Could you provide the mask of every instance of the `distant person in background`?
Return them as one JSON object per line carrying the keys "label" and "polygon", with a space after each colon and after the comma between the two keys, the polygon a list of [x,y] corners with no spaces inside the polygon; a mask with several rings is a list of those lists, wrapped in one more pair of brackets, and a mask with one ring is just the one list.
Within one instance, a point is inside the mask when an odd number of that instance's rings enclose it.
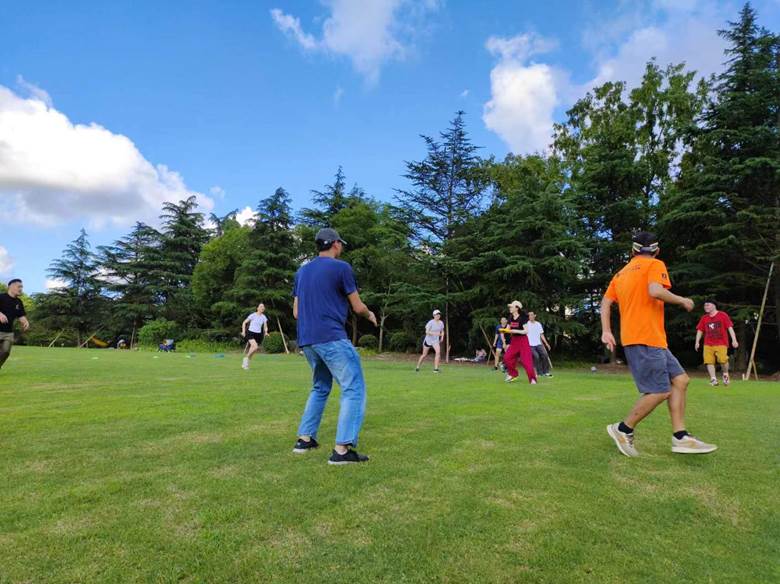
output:
{"label": "distant person in background", "polygon": [[716,375],[716,363],[721,365],[723,382],[726,387],[730,384],[729,372],[728,343],[730,335],[733,349],[737,349],[739,346],[730,317],[724,312],[718,310],[715,300],[706,300],[703,306],[705,314],[701,318],[696,328],[695,351],[699,350],[702,337],[704,337],[703,360],[709,373],[711,386],[718,386],[718,381]]}
{"label": "distant person in background", "polygon": [[248,341],[243,360],[242,367],[245,371],[249,369],[249,363],[254,354],[259,351],[264,338],[268,333],[268,318],[264,313],[266,308],[262,302],[257,307],[256,312],[249,315],[242,323],[242,335]]}
{"label": "distant person in background", "polygon": [[550,371],[550,362],[548,353],[550,346],[544,334],[544,329],[542,324],[536,320],[536,313],[528,311],[528,339],[532,354],[537,374],[549,377],[553,377]]}
{"label": "distant person in background", "polygon": [[23,331],[27,331],[30,327],[21,297],[23,290],[23,285],[21,280],[17,279],[12,279],[8,284],[6,293],[0,294],[0,369],[10,355],[12,347],[14,343],[14,331],[13,327],[15,320],[19,320]]}
{"label": "distant person in background", "polygon": [[537,379],[533,364],[533,359],[527,336],[528,315],[522,311],[522,304],[516,300],[508,305],[510,312],[510,318],[508,324],[509,334],[511,341],[504,355],[504,362],[507,374],[505,382],[515,382],[519,375],[517,368],[517,362],[521,363],[531,384],[537,384]]}
{"label": "distant person in background", "polygon": [[503,362],[501,358],[502,353],[508,345],[507,335],[499,331],[508,327],[508,321],[506,317],[502,317],[499,324],[495,327],[495,333],[493,341],[493,345],[495,356],[494,370],[498,370],[500,365],[502,371],[504,368]]}
{"label": "distant person in background", "polygon": [[419,371],[421,364],[428,354],[432,347],[435,353],[434,362],[434,373],[439,373],[440,358],[441,352],[441,342],[444,336],[444,330],[445,326],[441,319],[441,312],[437,309],[432,312],[433,318],[426,324],[425,331],[425,336],[423,342],[422,354],[419,359],[416,366],[416,371]]}

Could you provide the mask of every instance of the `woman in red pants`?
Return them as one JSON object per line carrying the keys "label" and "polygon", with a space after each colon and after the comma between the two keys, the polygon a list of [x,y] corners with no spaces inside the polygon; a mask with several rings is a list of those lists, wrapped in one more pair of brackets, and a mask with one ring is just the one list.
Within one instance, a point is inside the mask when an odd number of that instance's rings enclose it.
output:
{"label": "woman in red pants", "polygon": [[519,359],[531,384],[537,383],[532,354],[529,342],[527,338],[527,327],[528,317],[522,310],[522,304],[516,300],[508,305],[511,315],[508,326],[510,331],[511,341],[504,355],[504,363],[507,371],[506,382],[514,382],[518,377],[517,363]]}

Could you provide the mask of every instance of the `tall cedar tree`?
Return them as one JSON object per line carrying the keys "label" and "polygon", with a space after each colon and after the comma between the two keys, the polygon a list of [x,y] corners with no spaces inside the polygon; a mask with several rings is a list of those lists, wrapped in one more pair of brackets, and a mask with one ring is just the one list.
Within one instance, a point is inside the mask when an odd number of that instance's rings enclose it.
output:
{"label": "tall cedar tree", "polygon": [[93,253],[85,230],[81,229],[79,236],[67,245],[60,258],[53,261],[47,271],[48,276],[62,283],[51,294],[51,301],[45,304],[51,312],[50,316],[59,324],[76,332],[78,345],[82,343],[87,335],[95,332],[101,326],[103,302],[100,282],[98,278],[98,263]]}
{"label": "tall cedar tree", "polygon": [[[662,231],[673,243],[681,263],[673,268],[671,276],[683,281],[700,298],[714,296],[734,318],[739,337],[742,341],[737,360],[740,367],[745,365],[747,330],[744,322],[754,323],[771,262],[777,262],[780,254],[780,154],[780,37],[758,26],[755,11],[747,3],[741,11],[739,20],[719,33],[728,41],[726,69],[717,77],[712,99],[701,116],[700,125],[691,130],[692,152],[684,158],[680,181],[673,196],[669,198],[661,224]],[[777,306],[780,301],[780,270],[775,269],[774,303],[770,302],[766,320],[777,324],[765,339],[763,354],[776,368],[780,363],[780,327],[777,316]]]}
{"label": "tall cedar tree", "polygon": [[293,231],[293,225],[290,195],[280,186],[271,196],[260,201],[257,208],[257,217],[253,229],[249,235],[249,253],[236,271],[235,286],[231,296],[238,305],[246,312],[252,312],[261,301],[266,305],[269,318],[283,320],[285,324],[285,334],[290,332],[292,308],[292,292],[294,274],[297,268],[296,256],[297,252]]}
{"label": "tall cedar tree", "polygon": [[466,318],[470,309],[464,305],[450,305],[450,296],[453,284],[452,275],[458,269],[448,256],[450,247],[457,235],[466,236],[462,228],[481,211],[488,180],[477,153],[479,148],[472,144],[465,127],[464,112],[458,111],[447,130],[440,133],[439,140],[429,136],[422,136],[427,148],[427,156],[423,161],[406,163],[407,171],[403,176],[411,182],[412,189],[397,189],[397,200],[411,229],[413,240],[418,246],[417,258],[420,269],[428,274],[430,295],[443,294],[444,298],[446,348],[445,357],[449,360],[450,342],[450,316]]}

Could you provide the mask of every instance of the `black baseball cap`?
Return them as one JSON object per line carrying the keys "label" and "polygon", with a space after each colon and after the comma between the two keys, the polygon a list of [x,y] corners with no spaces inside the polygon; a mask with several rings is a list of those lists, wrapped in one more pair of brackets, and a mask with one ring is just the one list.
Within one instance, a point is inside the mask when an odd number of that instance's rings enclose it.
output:
{"label": "black baseball cap", "polygon": [[15,279],[10,280],[7,285],[9,287],[14,284],[17,283],[22,283],[22,280],[17,278],[13,278]]}
{"label": "black baseball cap", "polygon": [[345,245],[348,243],[340,238],[339,234],[335,229],[331,228],[323,228],[318,231],[315,238],[316,243],[320,245],[329,245],[336,241],[338,241]]}

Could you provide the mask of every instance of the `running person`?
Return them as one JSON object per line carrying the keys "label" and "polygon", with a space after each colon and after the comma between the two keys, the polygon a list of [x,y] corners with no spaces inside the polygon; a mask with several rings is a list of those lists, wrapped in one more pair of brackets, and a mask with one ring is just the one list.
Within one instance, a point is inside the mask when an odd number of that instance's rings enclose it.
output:
{"label": "running person", "polygon": [[509,328],[511,339],[509,346],[504,355],[504,363],[507,371],[506,382],[514,382],[518,378],[517,361],[521,363],[531,384],[537,384],[537,379],[533,364],[533,359],[527,335],[528,331],[528,316],[522,310],[522,304],[516,300],[508,305],[510,311]]}
{"label": "running person", "polygon": [[432,312],[433,318],[426,324],[425,331],[425,336],[423,342],[422,354],[419,359],[416,366],[416,371],[419,371],[421,364],[428,354],[429,350],[433,348],[435,353],[434,362],[434,373],[439,373],[439,369],[441,349],[440,345],[444,335],[445,326],[441,319],[441,312],[437,309]]}
{"label": "running person", "polygon": [[8,284],[6,293],[0,294],[0,369],[10,355],[12,347],[14,343],[14,332],[13,325],[15,320],[18,319],[24,331],[28,330],[29,324],[21,297],[23,289],[22,281],[18,279],[12,279]]}
{"label": "running person", "polygon": [[613,304],[618,303],[621,317],[621,341],[630,370],[641,396],[631,411],[621,422],[608,425],[606,430],[624,456],[639,456],[634,444],[634,428],[660,404],[667,400],[673,429],[672,452],[692,454],[713,452],[717,446],[700,441],[687,432],[684,420],[686,397],[689,378],[673,354],[668,350],[664,322],[664,303],[677,304],[690,313],[694,305],[693,300],[670,293],[671,284],[665,264],[657,258],[659,247],[654,233],[639,232],[632,239],[632,260],[614,276],[603,298],[601,308],[602,342],[613,352],[617,343],[611,329],[611,310]]}
{"label": "running person", "polygon": [[508,325],[508,321],[506,317],[502,317],[499,324],[495,327],[495,333],[493,342],[493,346],[495,355],[495,361],[494,370],[498,370],[499,364],[504,370],[503,362],[500,357],[502,353],[508,345],[506,334],[501,332],[502,329],[506,329]]}
{"label": "running person", "polygon": [[536,314],[529,310],[528,315],[529,320],[528,325],[528,333],[527,335],[533,358],[535,368],[538,375],[542,375],[548,377],[552,377],[550,370],[550,360],[548,352],[551,348],[544,334],[544,329],[542,324],[536,320]]}
{"label": "running person", "polygon": [[[261,346],[264,338],[268,333],[268,318],[264,313],[266,308],[262,302],[257,307],[256,311],[248,316],[242,323],[242,335],[248,342],[244,352],[245,354],[242,364],[243,369],[248,370],[250,361],[254,354],[259,352]],[[247,325],[250,330],[247,332]]]}
{"label": "running person", "polygon": [[729,385],[728,334],[731,338],[733,348],[737,349],[739,345],[734,331],[733,324],[729,316],[724,311],[718,311],[714,300],[706,300],[703,306],[705,313],[700,320],[696,328],[695,351],[699,350],[702,336],[704,336],[703,360],[710,375],[710,385],[714,386],[718,385],[716,374],[716,362],[721,364],[723,382],[725,386]]}
{"label": "running person", "polygon": [[293,453],[305,453],[319,446],[316,439],[322,416],[335,378],[341,388],[341,395],[335,447],[327,463],[337,465],[369,461],[368,457],[355,451],[365,412],[366,388],[359,355],[347,338],[345,326],[349,308],[357,315],[367,318],[376,327],[376,317],[360,299],[353,271],[349,264],[337,259],[342,253],[345,244],[333,228],[319,230],[315,239],[319,255],[299,269],[295,276],[293,314],[297,321],[297,340],[313,372],[313,385],[302,416]]}

